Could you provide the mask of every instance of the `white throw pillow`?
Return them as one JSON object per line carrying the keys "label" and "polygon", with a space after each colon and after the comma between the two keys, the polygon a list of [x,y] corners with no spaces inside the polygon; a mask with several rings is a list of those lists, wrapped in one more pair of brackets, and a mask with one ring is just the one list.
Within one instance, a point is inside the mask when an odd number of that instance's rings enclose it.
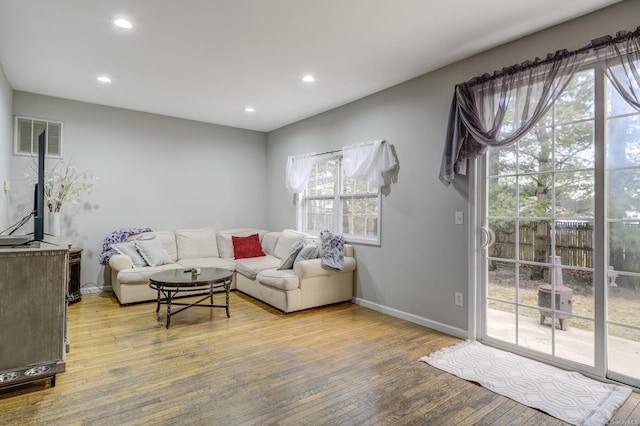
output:
{"label": "white throw pillow", "polygon": [[286,254],[281,260],[280,266],[277,268],[278,270],[291,269],[298,254],[304,246],[303,240],[300,240],[291,245]]}
{"label": "white throw pillow", "polygon": [[147,266],[146,262],[137,250],[135,243],[133,241],[123,242],[110,245],[117,253],[128,256],[132,259],[133,267],[142,267]]}
{"label": "white throw pillow", "polygon": [[149,266],[158,266],[173,263],[170,257],[162,245],[160,239],[155,235],[152,239],[143,239],[139,238],[134,241],[137,250]]}
{"label": "white throw pillow", "polygon": [[297,255],[294,261],[293,265],[303,260],[314,259],[318,257],[318,246],[314,243],[309,243],[304,246]]}

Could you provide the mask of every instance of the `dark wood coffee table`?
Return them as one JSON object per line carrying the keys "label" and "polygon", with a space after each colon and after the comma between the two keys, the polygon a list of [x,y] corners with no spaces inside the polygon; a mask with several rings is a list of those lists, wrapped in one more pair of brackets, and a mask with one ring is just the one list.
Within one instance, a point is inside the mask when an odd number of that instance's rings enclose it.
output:
{"label": "dark wood coffee table", "polygon": [[[230,317],[229,308],[229,294],[233,276],[233,272],[225,269],[217,268],[201,268],[200,273],[196,275],[192,273],[190,268],[186,269],[177,269],[164,271],[152,274],[149,278],[150,282],[149,286],[158,291],[156,312],[159,312],[161,303],[167,305],[166,329],[170,327],[171,316],[176,314],[192,306],[197,306],[215,308],[225,308],[228,319]],[[186,294],[207,291],[207,295],[193,303],[181,303],[173,301],[176,296],[182,293]],[[216,288],[224,288],[226,295],[226,305],[215,305],[213,301],[213,293]],[[173,312],[170,310],[172,305],[184,306]],[[208,298],[210,299],[210,303],[200,303]]]}

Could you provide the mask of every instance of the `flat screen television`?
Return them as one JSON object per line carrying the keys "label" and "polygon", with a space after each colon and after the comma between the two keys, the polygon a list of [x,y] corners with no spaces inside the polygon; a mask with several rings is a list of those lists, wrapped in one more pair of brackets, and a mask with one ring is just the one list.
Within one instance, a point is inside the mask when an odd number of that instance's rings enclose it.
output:
{"label": "flat screen television", "polygon": [[44,131],[38,136],[38,150],[37,181],[34,192],[34,241],[43,241],[44,235],[44,207],[45,203],[44,196],[45,164],[45,144],[46,132]]}

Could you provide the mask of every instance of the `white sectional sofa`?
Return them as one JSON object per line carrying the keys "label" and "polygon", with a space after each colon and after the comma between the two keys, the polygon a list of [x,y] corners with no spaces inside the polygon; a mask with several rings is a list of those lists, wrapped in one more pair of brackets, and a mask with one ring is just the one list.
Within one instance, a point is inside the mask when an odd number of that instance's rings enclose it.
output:
{"label": "white sectional sofa", "polygon": [[[321,239],[291,230],[272,232],[250,228],[235,229],[216,232],[211,228],[149,232],[132,236],[128,240],[147,239],[157,236],[168,256],[167,263],[156,266],[135,266],[132,257],[125,254],[116,254],[110,257],[108,265],[111,269],[112,288],[121,304],[156,300],[157,292],[149,287],[149,276],[157,271],[197,267],[213,267],[224,268],[234,271],[232,289],[236,289],[287,313],[314,307],[352,300],[354,293],[354,279],[356,264],[351,244],[344,244],[344,265],[342,271],[331,270],[322,266],[321,249],[316,257],[305,260],[298,260],[291,269],[277,269],[292,246],[300,241],[305,245],[314,243],[321,248]],[[234,259],[233,237],[246,237],[258,234],[264,256]]]}

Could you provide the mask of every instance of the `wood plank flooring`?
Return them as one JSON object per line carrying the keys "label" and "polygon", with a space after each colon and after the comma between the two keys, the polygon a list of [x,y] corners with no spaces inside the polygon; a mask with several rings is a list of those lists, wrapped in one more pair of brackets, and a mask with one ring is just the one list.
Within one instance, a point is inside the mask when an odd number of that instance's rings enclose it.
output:
{"label": "wood plank flooring", "polygon": [[[67,356],[67,372],[58,374],[56,387],[41,383],[0,391],[0,425],[415,425],[562,425],[561,421],[418,361],[419,357],[459,341],[453,337],[352,304],[342,304],[285,315],[239,292],[231,294],[231,318],[227,319],[223,309],[191,308],[172,317],[171,328],[166,330],[164,311],[156,315],[154,302],[120,307],[112,293],[85,294],[81,301],[69,307],[71,349]],[[633,393],[611,421],[616,424],[640,424],[640,395]]]}

